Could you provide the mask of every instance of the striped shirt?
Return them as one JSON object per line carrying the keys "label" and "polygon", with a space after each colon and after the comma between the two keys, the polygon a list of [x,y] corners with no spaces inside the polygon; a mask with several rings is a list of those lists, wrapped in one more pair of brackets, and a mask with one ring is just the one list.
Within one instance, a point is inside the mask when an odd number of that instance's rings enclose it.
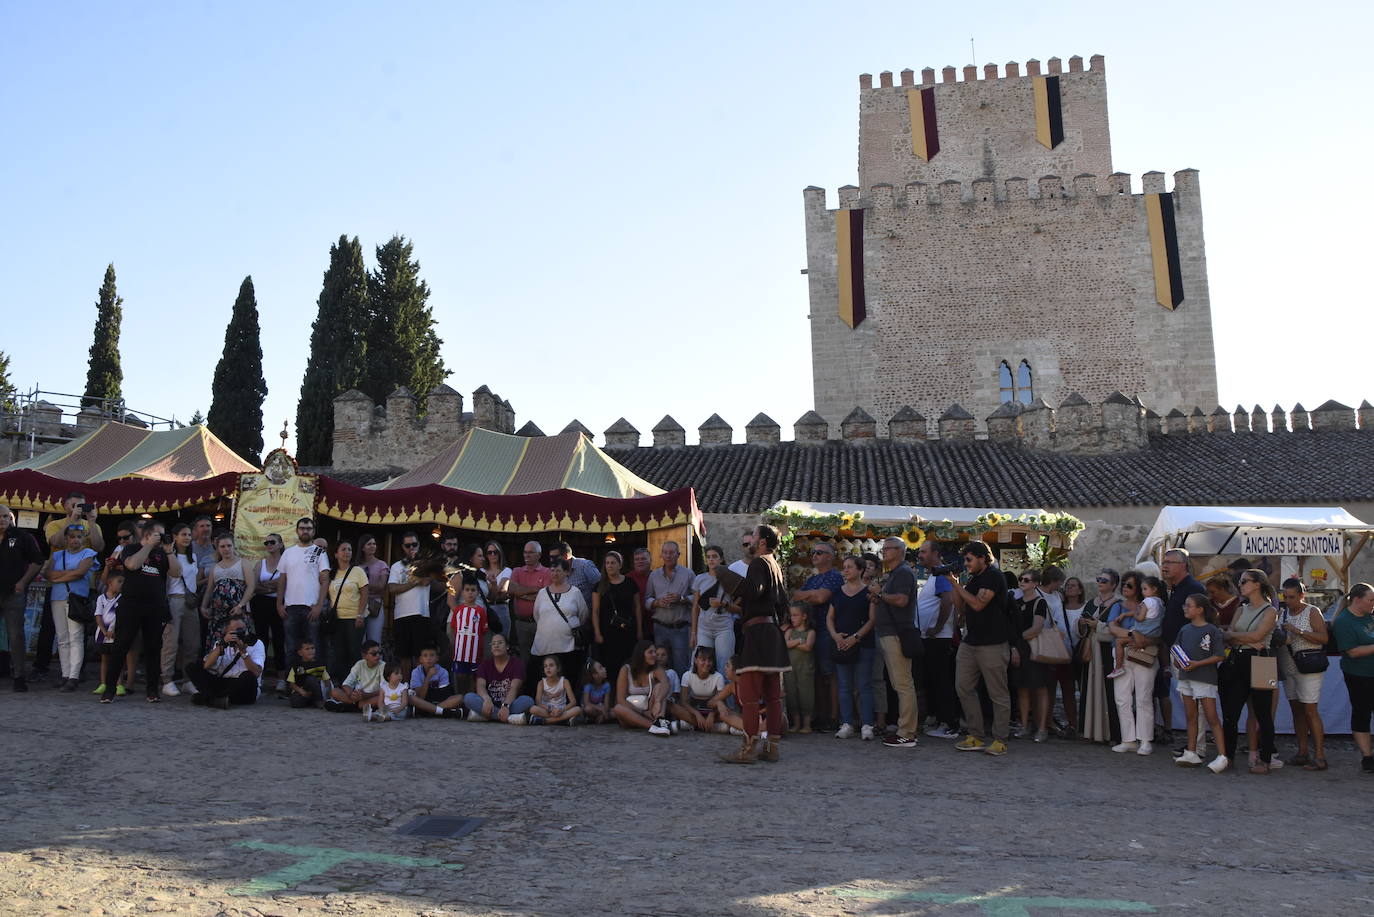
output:
{"label": "striped shirt", "polygon": [[481,660],[482,652],[482,638],[487,629],[485,611],[479,607],[470,605],[459,605],[452,610],[448,625],[453,637],[453,661],[475,664]]}

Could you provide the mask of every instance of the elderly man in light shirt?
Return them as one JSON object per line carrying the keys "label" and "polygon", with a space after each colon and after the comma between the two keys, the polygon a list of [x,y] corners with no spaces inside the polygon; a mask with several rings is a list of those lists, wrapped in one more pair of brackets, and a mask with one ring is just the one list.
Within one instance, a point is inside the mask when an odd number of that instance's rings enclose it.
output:
{"label": "elderly man in light shirt", "polygon": [[644,602],[653,622],[655,642],[670,646],[672,668],[679,673],[688,670],[691,664],[690,630],[693,575],[691,570],[678,564],[680,549],[675,541],[666,541],[662,546],[660,554],[662,565],[649,573]]}

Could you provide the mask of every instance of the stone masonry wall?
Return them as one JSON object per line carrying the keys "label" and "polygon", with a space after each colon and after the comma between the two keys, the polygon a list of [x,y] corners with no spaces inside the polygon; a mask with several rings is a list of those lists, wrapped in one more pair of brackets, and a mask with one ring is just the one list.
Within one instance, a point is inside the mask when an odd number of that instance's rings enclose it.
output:
{"label": "stone masonry wall", "polygon": [[[859,405],[881,421],[905,404],[932,418],[953,400],[980,419],[1000,405],[998,364],[1005,359],[1014,372],[1023,358],[1032,366],[1034,395],[1056,403],[1075,391],[1094,401],[1118,390],[1133,393],[1160,412],[1187,405],[1216,402],[1217,392],[1197,172],[1176,172],[1173,202],[1178,226],[1185,299],[1175,312],[1157,305],[1143,194],[1131,194],[1130,176],[1022,179],[874,186],[865,193],[850,185],[839,190],[839,208],[865,210],[864,254],[867,319],[852,331],[838,318],[834,218],[819,187],[804,191],[816,411],[833,421]],[[1164,175],[1150,172],[1142,178],[1145,191],[1164,191]]]}
{"label": "stone masonry wall", "polygon": [[403,387],[389,395],[385,405],[374,405],[368,395],[353,389],[335,397],[332,467],[342,470],[412,469],[434,456],[469,429],[475,426],[512,434],[514,427],[514,409],[484,386],[473,393],[472,411],[464,413],[463,395],[441,383],[429,392],[427,415],[416,417],[414,396]]}
{"label": "stone masonry wall", "polygon": [[[862,188],[881,183],[901,185],[915,180],[933,184],[950,179],[965,181],[978,177],[1000,177],[1091,174],[1106,175],[1112,172],[1104,58],[1093,56],[1086,71],[1081,57],[1069,58],[1069,72],[1063,72],[1059,58],[1049,59],[1043,75],[1059,75],[1064,139],[1051,151],[1037,141],[1033,94],[1033,76],[1042,75],[1039,61],[1028,61],[1024,71],[1016,62],[1008,63],[1000,79],[997,65],[964,68],[962,81],[957,81],[954,67],[946,67],[940,75],[928,67],[918,75],[906,69],[895,86],[890,72],[881,74],[877,88],[867,73],[860,78],[859,130],[860,136],[858,175]],[[908,91],[934,88],[939,149],[928,163],[913,154]]]}

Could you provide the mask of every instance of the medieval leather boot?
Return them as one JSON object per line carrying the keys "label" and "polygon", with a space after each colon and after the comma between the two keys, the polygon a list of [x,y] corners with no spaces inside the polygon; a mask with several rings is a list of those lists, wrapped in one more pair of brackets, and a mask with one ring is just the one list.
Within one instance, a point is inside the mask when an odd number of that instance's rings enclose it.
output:
{"label": "medieval leather boot", "polygon": [[742,740],[742,746],[735,752],[719,756],[723,763],[754,764],[758,757],[755,738],[745,735]]}
{"label": "medieval leather boot", "polygon": [[764,740],[764,746],[758,754],[758,758],[763,761],[773,763],[777,763],[779,760],[778,738],[771,735]]}

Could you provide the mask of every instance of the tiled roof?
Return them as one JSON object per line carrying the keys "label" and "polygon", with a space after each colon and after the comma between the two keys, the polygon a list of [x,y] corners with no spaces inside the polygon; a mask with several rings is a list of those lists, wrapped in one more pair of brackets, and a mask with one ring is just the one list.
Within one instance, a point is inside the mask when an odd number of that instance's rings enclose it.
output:
{"label": "tiled roof", "polygon": [[609,454],[639,476],[667,490],[691,485],[704,512],[759,512],[781,499],[891,505],[964,506],[1066,506],[1319,504],[1374,500],[1374,463],[1369,460],[1374,437],[1369,431],[1338,430],[1274,434],[1197,434],[1153,436],[1146,450],[1108,455],[1073,455],[1027,450],[1011,444],[989,441],[937,441],[910,444],[879,440],[860,447],[836,440],[821,443],[743,444],[614,450]]}
{"label": "tiled roof", "polygon": [[328,466],[299,466],[302,473],[322,474],[344,483],[359,487],[365,487],[385,481],[399,474],[400,469],[379,469],[341,470]]}

